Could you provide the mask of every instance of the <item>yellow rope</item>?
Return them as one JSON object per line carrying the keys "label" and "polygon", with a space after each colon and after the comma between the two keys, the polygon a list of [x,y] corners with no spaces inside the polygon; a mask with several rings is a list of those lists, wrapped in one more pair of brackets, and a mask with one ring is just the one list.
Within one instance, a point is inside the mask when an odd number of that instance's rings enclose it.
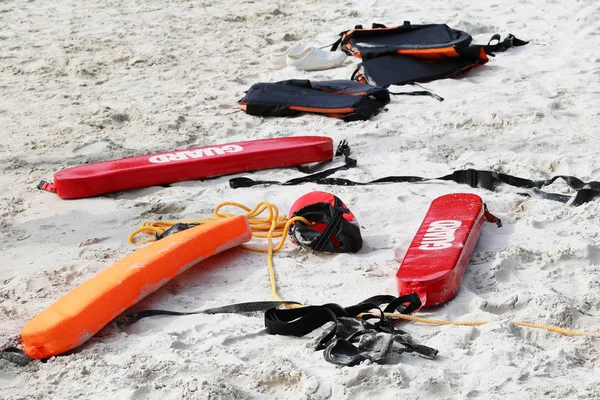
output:
{"label": "yellow rope", "polygon": [[[390,318],[408,320],[427,324],[436,325],[470,326],[480,326],[493,322],[491,321],[451,321],[432,319],[420,317],[413,315],[394,313],[384,313],[384,316]],[[584,336],[600,338],[600,333],[571,330],[561,328],[553,326],[519,321],[511,321],[511,323],[517,326],[526,327],[537,329],[541,329],[565,335],[574,336]],[[363,315],[376,315],[371,313],[364,313],[359,315],[359,317]]]}
{"label": "yellow rope", "polygon": [[[276,278],[272,260],[273,254],[283,247],[291,224],[297,221],[301,221],[308,225],[315,225],[301,216],[288,219],[283,215],[279,215],[279,211],[276,206],[266,201],[261,201],[253,210],[237,202],[223,202],[216,207],[212,216],[206,218],[184,221],[165,221],[145,222],[129,235],[128,242],[133,245],[139,245],[155,241],[155,234],[160,235],[177,223],[196,224],[203,224],[232,217],[239,214],[222,213],[221,209],[225,207],[236,207],[245,211],[254,238],[267,239],[267,248],[243,246],[240,247],[251,251],[267,253],[267,262],[272,296],[278,301],[283,301],[276,291]],[[384,317],[406,320],[434,325],[475,326],[480,326],[490,323],[490,321],[449,321],[425,318],[412,315],[393,313],[385,313]],[[565,329],[553,326],[537,324],[525,322],[513,321],[513,325],[538,329],[542,329],[564,335],[577,336],[584,336],[600,338],[600,333],[592,332],[585,332]],[[142,233],[152,236],[147,239],[136,243],[135,238]],[[304,307],[304,305],[286,303],[287,308],[295,308]],[[280,238],[278,245],[273,247],[273,238]],[[372,315],[378,315],[371,313],[364,313],[357,316]],[[259,217],[268,210],[268,217]]]}
{"label": "yellow rope", "polygon": [[[237,202],[223,202],[216,207],[212,216],[201,219],[182,221],[165,221],[145,222],[129,235],[128,242],[133,245],[139,245],[155,241],[155,234],[160,235],[177,223],[194,224],[204,224],[223,219],[230,218],[239,214],[232,214],[221,211],[224,207],[235,207],[243,210],[247,216],[253,237],[267,239],[267,248],[245,246],[239,246],[249,251],[267,253],[267,262],[272,296],[278,301],[283,301],[276,291],[276,278],[272,260],[274,252],[280,251],[284,244],[291,224],[298,220],[308,225],[315,225],[302,217],[294,217],[288,220],[284,215],[280,215],[277,207],[266,201],[261,201],[253,210]],[[152,236],[143,241],[135,241],[136,237],[143,233]],[[289,308],[300,308],[299,304],[286,304]],[[273,238],[280,238],[278,245],[273,247]],[[260,217],[266,211],[268,216]]]}
{"label": "yellow rope", "polygon": [[532,323],[524,322],[513,322],[513,324],[519,326],[532,328],[537,329],[542,329],[557,333],[564,335],[575,336],[586,336],[591,337],[600,338],[600,333],[596,332],[590,332],[570,330],[552,326],[536,324]]}
{"label": "yellow rope", "polygon": [[399,319],[407,320],[429,324],[436,325],[443,325],[466,326],[479,326],[484,325],[488,323],[488,321],[464,321],[466,322],[438,320],[420,317],[414,315],[394,313],[384,313],[384,317]]}

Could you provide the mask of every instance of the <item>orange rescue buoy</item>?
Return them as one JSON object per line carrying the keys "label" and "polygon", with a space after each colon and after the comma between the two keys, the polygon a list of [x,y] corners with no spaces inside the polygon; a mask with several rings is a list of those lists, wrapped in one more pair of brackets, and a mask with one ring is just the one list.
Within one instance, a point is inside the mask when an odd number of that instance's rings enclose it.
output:
{"label": "orange rescue buoy", "polygon": [[90,338],[114,318],[137,302],[192,266],[206,258],[250,240],[252,235],[246,215],[241,215],[201,225],[166,237],[134,252],[75,288],[37,315],[25,325],[21,332],[24,354],[36,359],[46,358],[66,352],[80,345]]}

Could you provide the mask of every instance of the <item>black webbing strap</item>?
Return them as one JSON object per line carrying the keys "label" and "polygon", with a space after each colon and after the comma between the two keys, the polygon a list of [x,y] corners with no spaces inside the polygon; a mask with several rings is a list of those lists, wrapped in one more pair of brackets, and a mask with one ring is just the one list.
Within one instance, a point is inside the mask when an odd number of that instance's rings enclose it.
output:
{"label": "black webbing strap", "polygon": [[[293,336],[302,336],[323,325],[328,322],[337,322],[339,317],[357,318],[359,314],[367,312],[374,309],[378,309],[383,304],[387,303],[388,305],[383,312],[398,312],[404,314],[408,314],[414,312],[422,305],[419,296],[414,293],[408,295],[397,297],[386,295],[375,296],[367,299],[355,305],[347,307],[343,307],[337,304],[331,303],[318,306],[308,306],[300,308],[290,309],[282,309],[272,308],[265,313],[265,324],[268,333],[273,334]],[[327,340],[322,339],[318,347],[322,347]],[[384,319],[382,313],[380,319]]]}
{"label": "black webbing strap", "polygon": [[340,45],[342,41],[342,37],[346,32],[347,31],[340,33],[340,38],[333,43],[332,44],[330,50],[331,51],[336,51],[337,49]]}
{"label": "black webbing strap", "polygon": [[[350,31],[344,31],[340,33],[339,34],[340,38],[331,45],[331,47],[330,51],[336,51],[338,47],[342,44],[342,40],[344,39],[344,35]],[[363,29],[363,26],[361,25],[355,25],[354,29]],[[375,29],[375,25],[376,25],[374,22],[373,26]]]}
{"label": "black webbing strap", "polygon": [[26,355],[24,353],[22,350],[16,347],[11,346],[4,348],[0,351],[0,359],[4,359],[20,366],[24,366],[28,364],[33,359]]}
{"label": "black webbing strap", "polygon": [[314,250],[317,251],[322,251],[325,246],[332,236],[339,228],[343,218],[342,205],[342,201],[336,196],[334,196],[333,213],[331,220],[319,238],[315,245]]}
{"label": "black webbing strap", "polygon": [[[482,188],[495,192],[499,185],[504,184],[525,189],[530,189],[535,196],[545,199],[567,203],[576,206],[586,203],[600,196],[600,181],[585,182],[576,177],[563,175],[555,176],[549,179],[541,180],[532,180],[492,171],[470,169],[453,171],[455,172],[438,178],[427,178],[415,176],[389,176],[366,182],[358,182],[342,178],[329,178],[329,176],[340,170],[345,170],[356,166],[357,162],[345,155],[346,165],[282,182],[274,181],[257,181],[243,177],[230,179],[229,183],[232,188],[250,187],[258,185],[281,185],[286,186],[307,183],[313,183],[325,185],[352,186],[360,186],[387,183],[413,183],[439,180],[455,182],[459,184],[466,184],[474,188]],[[544,192],[540,189],[549,185],[560,179],[576,192],[575,196]],[[519,193],[525,196],[532,196],[528,193]]]}
{"label": "black webbing strap", "polygon": [[338,171],[350,169],[356,166],[357,161],[349,157],[351,151],[347,141],[342,139],[338,145],[335,156],[344,156],[344,165],[328,169],[320,172],[314,173],[301,177],[292,179],[286,182],[270,181],[255,181],[251,179],[242,177],[230,179],[229,181],[230,187],[234,188],[249,187],[259,185],[295,185],[311,181],[314,179],[318,180],[331,175]]}
{"label": "black webbing strap", "polygon": [[155,233],[155,240],[157,241],[162,239],[175,233],[182,232],[180,231],[186,230],[199,225],[198,223],[176,223],[161,234],[159,234]]}
{"label": "black webbing strap", "polygon": [[[502,52],[512,47],[524,46],[530,42],[526,41],[516,38],[514,35],[510,34],[503,40],[501,40],[501,34],[494,34],[489,41],[487,45],[480,46],[484,49],[486,54],[491,55],[495,52]],[[492,44],[493,41],[496,41],[496,43]]]}
{"label": "black webbing strap", "polygon": [[[441,102],[444,101],[444,98],[428,90],[422,86],[415,82],[407,83],[405,85],[412,85],[421,87],[424,90],[408,92],[392,92],[388,90],[389,95],[397,95],[420,96],[428,96],[433,98]],[[355,80],[361,82],[364,76],[362,72],[362,67],[359,65],[354,71],[351,76],[350,80]]]}
{"label": "black webbing strap", "polygon": [[[324,356],[327,361],[337,364],[351,366],[366,360],[374,362],[385,362],[394,349],[395,344],[404,346],[396,352],[414,352],[426,358],[436,358],[438,350],[414,343],[410,335],[394,327],[395,319],[384,317],[384,312],[390,313],[395,312],[407,314],[416,310],[422,305],[419,296],[415,293],[399,297],[383,295],[371,297],[355,305],[345,308],[335,304],[329,304],[288,309],[279,309],[278,307],[285,304],[300,304],[295,302],[269,301],[240,303],[197,311],[185,312],[162,310],[145,310],[118,317],[114,321],[121,327],[134,323],[143,318],[161,315],[179,316],[201,314],[234,313],[238,314],[265,311],[265,325],[269,334],[296,336],[303,336],[330,322],[334,323],[334,327],[320,339],[316,350],[325,349]],[[21,366],[27,365],[32,359],[17,347],[9,344],[0,351],[0,359],[4,359]],[[377,314],[360,315],[377,309]],[[373,324],[367,321],[375,318],[377,322]],[[379,307],[383,304],[388,304],[383,310]]]}
{"label": "black webbing strap", "polygon": [[[369,298],[355,305],[348,307],[343,307],[337,304],[327,304],[319,306],[311,306],[294,309],[270,309],[265,314],[265,324],[268,333],[289,336],[303,336],[328,323],[333,322],[332,328],[321,337],[316,346],[316,350],[324,349],[324,356],[327,361],[341,365],[352,366],[366,360],[374,362],[385,362],[394,349],[394,343],[404,346],[396,352],[410,351],[431,359],[437,356],[438,350],[429,347],[413,343],[410,335],[394,327],[395,320],[385,317],[384,313],[398,312],[406,315],[416,310],[422,305],[417,293],[398,297],[382,295]],[[358,316],[377,309],[376,316],[370,315]],[[374,325],[367,321],[374,318],[378,320]],[[388,303],[382,311],[380,305]]]}
{"label": "black webbing strap", "polygon": [[208,314],[231,313],[240,314],[254,312],[263,312],[276,307],[286,304],[300,304],[295,302],[267,301],[263,301],[261,302],[250,302],[242,303],[196,311],[186,312],[182,312],[163,310],[147,310],[136,312],[127,315],[116,317],[115,322],[120,326],[126,326],[134,323],[143,318],[160,315],[179,316],[202,314]]}
{"label": "black webbing strap", "polygon": [[[201,314],[209,314],[230,313],[241,314],[255,312],[263,312],[276,307],[286,304],[300,304],[295,302],[267,301],[260,302],[248,302],[213,308],[197,311],[185,312],[181,312],[165,310],[146,310],[117,317],[114,321],[120,328],[134,323],[144,318],[154,316],[162,315],[179,316]],[[12,344],[19,341],[15,339],[0,351],[0,359],[4,359],[20,366],[25,366],[33,359],[25,355],[23,351]]]}
{"label": "black webbing strap", "polygon": [[421,91],[405,92],[389,92],[389,94],[394,95],[400,95],[419,96],[428,96],[433,98],[439,101],[444,101],[444,98],[432,92],[425,90]]}
{"label": "black webbing strap", "polygon": [[[162,310],[146,310],[119,317],[114,321],[120,326],[128,325],[147,317],[161,315],[171,315],[175,316],[199,314],[234,313],[238,314],[261,311],[265,311],[265,325],[268,333],[291,336],[303,336],[330,322],[334,323],[332,329],[325,333],[319,341],[316,350],[325,350],[324,356],[327,361],[337,364],[351,366],[366,360],[374,362],[384,362],[392,352],[414,352],[423,357],[431,359],[437,356],[438,350],[414,343],[409,334],[394,327],[396,320],[384,317],[384,312],[412,313],[422,305],[419,296],[415,293],[399,297],[384,295],[371,297],[355,305],[345,308],[336,304],[329,304],[288,309],[277,308],[284,304],[300,304],[293,302],[270,301],[242,303],[192,312],[181,312]],[[377,309],[376,314],[360,315]],[[379,307],[383,304],[388,304],[383,310]],[[377,319],[374,324],[367,321]],[[403,346],[399,350],[395,344]]]}
{"label": "black webbing strap", "polygon": [[278,309],[274,308],[270,309],[265,312],[265,325],[268,333],[289,336],[303,336],[311,332],[317,328],[329,322],[333,322],[337,321],[339,317],[348,315],[345,309],[336,304],[327,304],[320,306],[309,306],[293,309]]}

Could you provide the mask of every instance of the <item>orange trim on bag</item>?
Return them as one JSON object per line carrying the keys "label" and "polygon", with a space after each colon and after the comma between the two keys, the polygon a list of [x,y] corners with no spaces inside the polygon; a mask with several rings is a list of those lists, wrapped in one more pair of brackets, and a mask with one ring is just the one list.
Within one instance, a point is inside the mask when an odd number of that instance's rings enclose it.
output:
{"label": "orange trim on bag", "polygon": [[483,48],[483,46],[480,50],[480,54],[479,57],[481,62],[482,60],[481,64],[484,64],[488,62],[489,60],[489,59]]}
{"label": "orange trim on bag", "polygon": [[[331,109],[319,108],[296,106],[289,106],[288,109],[293,111],[308,112],[326,114],[331,117],[337,118],[341,118],[345,116],[349,113],[355,113],[357,109],[351,108],[341,108]],[[243,103],[239,106],[242,110],[246,111],[247,103]],[[355,94],[357,95],[363,96],[367,94],[363,92]],[[341,92],[330,92],[333,93],[344,94]],[[355,95],[354,93],[350,95]]]}
{"label": "orange trim on bag", "polygon": [[350,113],[355,113],[357,109],[351,108],[341,108],[333,109],[317,108],[309,107],[293,106],[289,106],[288,108],[295,111],[310,112],[316,113],[327,114],[332,117],[339,118],[343,117]]}
{"label": "orange trim on bag", "polygon": [[[396,50],[396,54],[407,55],[412,56],[416,58],[435,61],[443,60],[449,58],[457,58],[461,56],[458,54],[453,46],[449,46],[447,47],[438,48],[420,49],[400,49]],[[345,48],[353,54],[356,58],[362,59],[362,56],[359,50],[353,48],[350,43],[346,43]]]}
{"label": "orange trim on bag", "polygon": [[482,49],[480,51],[480,56],[479,63],[475,63],[467,65],[462,68],[461,67],[461,71],[465,71],[472,68],[482,65],[488,62],[489,60],[486,53],[485,52],[482,47]]}
{"label": "orange trim on bag", "polygon": [[456,58],[460,57],[453,45],[448,47],[431,49],[398,49],[396,52],[397,54],[408,55],[412,56],[416,58],[428,60],[443,60],[449,58]]}
{"label": "orange trim on bag", "polygon": [[[296,106],[289,106],[288,109],[293,111],[308,112],[324,114],[327,114],[327,116],[335,118],[343,118],[349,114],[356,113],[356,109],[352,108],[341,108],[331,109],[319,108]],[[240,108],[245,111],[247,107],[247,103],[241,103]],[[365,96],[367,92],[360,92],[362,93],[350,94],[349,95]],[[347,94],[340,92],[332,92],[330,93]]]}
{"label": "orange trim on bag", "polygon": [[327,116],[332,118],[336,118],[340,119],[345,117],[349,115],[347,114],[327,114]]}
{"label": "orange trim on bag", "polygon": [[475,63],[474,64],[470,64],[461,68],[462,73],[463,72],[475,67],[479,66],[482,64]]}
{"label": "orange trim on bag", "polygon": [[354,49],[351,44],[350,42],[343,44],[342,47],[343,47],[355,57],[361,59],[362,57],[359,50]]}

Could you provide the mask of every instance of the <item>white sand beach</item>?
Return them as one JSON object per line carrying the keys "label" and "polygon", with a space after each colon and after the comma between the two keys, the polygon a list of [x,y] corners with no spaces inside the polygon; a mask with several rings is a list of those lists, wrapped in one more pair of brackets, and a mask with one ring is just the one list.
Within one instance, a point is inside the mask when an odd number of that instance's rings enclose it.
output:
{"label": "white sand beach", "polygon": [[[0,345],[17,336],[28,320],[78,285],[136,249],[127,243],[128,234],[146,220],[205,218],[223,200],[252,206],[265,199],[286,212],[297,198],[315,189],[333,192],[349,206],[360,223],[364,246],[358,254],[311,253],[289,242],[274,257],[280,296],[307,304],[336,303],[347,306],[378,294],[397,294],[395,273],[432,200],[445,193],[476,193],[504,223],[502,229],[486,222],[456,297],[445,305],[417,312],[419,316],[452,321],[491,321],[480,327],[440,326],[409,322],[399,324],[418,342],[441,351],[436,361],[402,353],[399,363],[341,367],[325,362],[322,352],[313,350],[315,334],[298,338],[266,334],[262,315],[202,315],[147,318],[121,331],[112,323],[74,352],[20,367],[0,359],[0,399],[542,399],[599,399],[600,339],[514,326],[511,321],[523,321],[589,332],[600,332],[600,199],[577,207],[518,194],[522,191],[505,186],[495,193],[452,183],[392,184],[357,187],[329,187],[312,184],[231,189],[227,177],[133,190],[86,199],[64,200],[35,186],[63,168],[112,159],[245,140],[317,134],[349,142],[359,166],[337,175],[362,182],[388,175],[440,176],[464,168],[493,170],[532,179],[571,174],[585,181],[600,180],[600,55],[600,3],[590,0],[453,1],[398,2],[391,0],[290,2],[261,0],[208,1],[1,1],[0,9]],[[429,97],[398,96],[372,120],[351,123],[315,115],[286,118],[260,118],[240,112],[237,102],[253,83],[298,78],[318,80],[349,79],[359,60],[349,56],[341,68],[311,72],[269,69],[269,55],[290,44],[325,46],[356,24],[400,24],[406,20],[415,24],[444,23],[472,34],[475,43],[486,44],[493,34],[512,34],[531,43],[502,53],[459,77],[426,83],[425,87],[446,99],[440,103]],[[246,301],[271,300],[265,255],[235,248],[200,263],[143,300],[137,307],[189,311]],[[238,175],[259,179],[283,180],[302,175],[292,167]],[[552,190],[571,194],[563,184],[555,184]]]}

